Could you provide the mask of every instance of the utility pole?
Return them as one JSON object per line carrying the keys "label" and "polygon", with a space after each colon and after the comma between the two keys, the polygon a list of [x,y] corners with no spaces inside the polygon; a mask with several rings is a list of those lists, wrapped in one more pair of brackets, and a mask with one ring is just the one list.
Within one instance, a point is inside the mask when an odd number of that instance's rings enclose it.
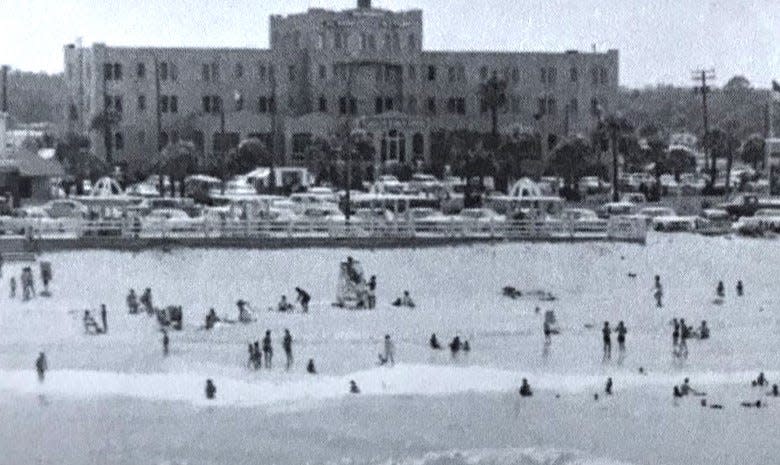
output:
{"label": "utility pole", "polygon": [[707,83],[708,80],[715,80],[715,69],[703,70],[705,69],[700,69],[692,71],[692,80],[698,84],[694,89],[696,93],[700,94],[702,98],[703,122],[704,135],[708,134],[709,130],[708,110],[707,103],[707,96],[711,90]]}
{"label": "utility pole", "polygon": [[715,175],[716,163],[711,148],[707,147],[707,138],[709,134],[709,125],[707,101],[707,96],[711,90],[706,81],[715,79],[715,73],[714,69],[697,69],[692,72],[692,80],[697,83],[694,92],[701,95],[702,101],[703,133],[701,142],[706,154],[710,159],[710,180],[709,187],[712,188],[715,183]]}

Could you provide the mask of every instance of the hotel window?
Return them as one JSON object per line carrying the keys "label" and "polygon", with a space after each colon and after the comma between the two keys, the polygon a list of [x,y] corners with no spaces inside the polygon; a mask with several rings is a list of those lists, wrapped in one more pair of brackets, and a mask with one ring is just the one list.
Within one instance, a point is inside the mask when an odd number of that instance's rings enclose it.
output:
{"label": "hotel window", "polygon": [[236,92],[234,95],[234,109],[236,112],[240,112],[244,110],[244,97],[242,93]]}
{"label": "hotel window", "polygon": [[267,78],[267,68],[264,64],[260,63],[258,63],[257,72],[258,76],[258,80],[262,82],[266,80]]}
{"label": "hotel window", "polygon": [[322,50],[320,49],[324,49],[327,42],[327,37],[325,32],[319,32],[317,37],[317,41],[316,48]]}
{"label": "hotel window", "polygon": [[338,49],[342,49],[344,47],[343,38],[344,40],[343,33],[338,31],[337,31],[334,35],[334,48]]}
{"label": "hotel window", "polygon": [[546,113],[547,108],[546,103],[546,99],[544,98],[538,98],[537,101],[537,115],[540,116],[544,116]]}
{"label": "hotel window", "polygon": [[327,113],[328,109],[327,100],[324,96],[320,96],[319,101],[319,112],[323,113]]}
{"label": "hotel window", "polygon": [[144,130],[139,130],[137,133],[137,141],[139,146],[141,146],[145,145],[146,141],[146,134]]}
{"label": "hotel window", "polygon": [[547,74],[548,80],[548,84],[552,85],[556,84],[557,78],[557,69],[554,67],[549,67],[548,70]]}
{"label": "hotel window", "polygon": [[115,132],[114,142],[115,148],[118,150],[123,150],[124,148],[124,138],[122,133],[121,132],[117,132],[116,134]]}
{"label": "hotel window", "polygon": [[292,65],[288,66],[288,78],[290,82],[294,82],[296,79],[296,67],[295,65]]}
{"label": "hotel window", "polygon": [[488,79],[488,69],[486,66],[482,66],[480,69],[480,80],[484,81]]}
{"label": "hotel window", "polygon": [[390,51],[392,48],[392,41],[390,33],[385,33],[383,37],[383,47],[385,51]]}
{"label": "hotel window", "polygon": [[375,114],[381,114],[383,111],[383,98],[381,97],[376,97],[375,102]]}
{"label": "hotel window", "polygon": [[260,96],[258,100],[258,104],[257,109],[258,113],[267,113],[268,111],[268,101],[267,97],[263,96]]}
{"label": "hotel window", "polygon": [[547,103],[547,110],[548,114],[552,116],[556,116],[557,114],[557,102],[555,98],[548,98]]}
{"label": "hotel window", "polygon": [[512,96],[511,99],[511,107],[512,113],[517,114],[519,114],[521,110],[520,99],[520,98],[516,96]]}
{"label": "hotel window", "polygon": [[512,74],[512,80],[514,83],[518,83],[520,79],[520,75],[519,70],[517,67],[513,67],[511,72]]}
{"label": "hotel window", "polygon": [[103,67],[104,80],[108,81],[112,80],[113,74],[113,65],[108,63],[105,63]]}
{"label": "hotel window", "polygon": [[400,51],[401,47],[401,43],[399,34],[397,31],[393,31],[391,38],[392,38],[392,49],[397,52]]}
{"label": "hotel window", "polygon": [[319,65],[319,79],[323,80],[327,78],[327,67],[324,65]]}
{"label": "hotel window", "polygon": [[365,33],[361,33],[360,37],[361,43],[361,50],[367,50],[368,48],[368,35]]}
{"label": "hotel window", "polygon": [[409,97],[408,102],[407,108],[407,112],[410,114],[416,114],[417,112],[417,99],[414,97]]}
{"label": "hotel window", "polygon": [[540,81],[542,84],[546,84],[547,82],[547,68],[543,67],[540,70]]}
{"label": "hotel window", "polygon": [[457,71],[455,67],[449,67],[448,70],[448,78],[449,82],[453,82],[457,81]]}
{"label": "hotel window", "polygon": [[376,39],[374,35],[373,34],[369,34],[368,37],[368,46],[369,50],[376,50]]}
{"label": "hotel window", "polygon": [[211,64],[211,77],[212,81],[218,81],[220,77],[220,72],[218,63],[215,62]]}
{"label": "hotel window", "polygon": [[119,63],[115,63],[113,66],[113,75],[114,73],[113,79],[116,80],[122,80],[122,65]]}
{"label": "hotel window", "polygon": [[578,115],[579,111],[578,104],[578,99],[575,98],[570,100],[569,106],[569,110],[570,114],[574,115]]}
{"label": "hotel window", "polygon": [[236,63],[235,67],[234,68],[234,77],[237,79],[242,79],[244,74],[244,69],[242,63]]}
{"label": "hotel window", "polygon": [[114,98],[114,108],[117,113],[121,116],[123,112],[123,101],[121,96],[118,96]]}
{"label": "hotel window", "polygon": [[211,76],[210,65],[206,64],[202,64],[202,79],[207,82],[211,80]]}
{"label": "hotel window", "polygon": [[169,97],[165,95],[161,95],[163,96],[160,96],[159,104],[159,108],[161,113],[168,113],[169,111]]}
{"label": "hotel window", "polygon": [[428,77],[428,81],[435,81],[436,79],[437,68],[434,66],[428,66],[428,74],[427,72]]}
{"label": "hotel window", "polygon": [[347,99],[344,97],[340,97],[339,100],[339,114],[343,115],[347,114]]}
{"label": "hotel window", "polygon": [[143,63],[137,63],[136,75],[138,79],[145,79],[146,75],[146,71],[145,64]]}
{"label": "hotel window", "polygon": [[158,145],[158,149],[161,149],[167,146],[169,142],[169,137],[167,132],[163,131],[159,133]]}
{"label": "hotel window", "polygon": [[409,65],[408,68],[408,77],[410,81],[415,81],[416,79],[416,67],[413,65]]}
{"label": "hotel window", "polygon": [[429,97],[427,100],[427,110],[430,115],[436,115],[437,111],[436,104],[436,99],[433,97]]}
{"label": "hotel window", "polygon": [[163,62],[159,63],[159,76],[160,80],[165,81],[167,80],[169,76],[169,72],[168,65],[166,62]]}
{"label": "hotel window", "polygon": [[354,115],[357,113],[357,100],[354,98],[350,97],[349,100],[349,109],[351,114]]}
{"label": "hotel window", "polygon": [[596,66],[591,69],[591,75],[592,85],[596,86],[597,85],[599,84],[599,70]]}
{"label": "hotel window", "polygon": [[394,102],[393,98],[387,97],[386,96],[384,104],[385,110],[385,111],[389,111],[394,110]]}
{"label": "hotel window", "polygon": [[456,101],[456,110],[457,114],[461,115],[465,115],[466,113],[465,98],[459,97]]}
{"label": "hotel window", "polygon": [[608,84],[608,73],[606,68],[601,68],[600,71],[600,82],[603,86],[604,85]]}
{"label": "hotel window", "polygon": [[573,67],[570,68],[570,81],[573,82],[578,82],[578,68],[573,66]]}
{"label": "hotel window", "polygon": [[415,50],[418,48],[416,35],[414,34],[408,34],[407,46],[409,50]]}
{"label": "hotel window", "polygon": [[145,112],[146,108],[146,96],[144,95],[139,95],[137,99],[137,109],[139,113]]}
{"label": "hotel window", "polygon": [[292,35],[292,40],[294,48],[300,48],[301,44],[300,37],[301,39],[301,35],[300,31],[294,31]]}

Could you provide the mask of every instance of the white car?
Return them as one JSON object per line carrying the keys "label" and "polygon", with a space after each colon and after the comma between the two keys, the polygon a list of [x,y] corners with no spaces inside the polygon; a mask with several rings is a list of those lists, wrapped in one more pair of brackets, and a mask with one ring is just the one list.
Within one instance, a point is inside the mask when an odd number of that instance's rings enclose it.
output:
{"label": "white car", "polygon": [[608,218],[612,216],[617,216],[634,215],[638,209],[637,205],[631,202],[621,201],[623,202],[611,202],[603,205],[599,210],[599,216],[603,218]]}
{"label": "white car", "polygon": [[192,218],[183,210],[172,208],[162,208],[153,210],[148,214],[141,218],[141,227],[144,232],[190,232],[199,230],[203,227],[204,221],[203,216]]}
{"label": "white car", "polygon": [[504,222],[507,218],[503,215],[499,214],[492,210],[487,208],[470,208],[462,210],[459,214],[454,217],[455,221],[468,222]]}
{"label": "white car", "polygon": [[646,207],[639,210],[638,215],[644,217],[648,225],[652,224],[653,219],[659,217],[672,217],[676,216],[676,212],[672,208],[666,207]]}
{"label": "white car", "polygon": [[42,207],[46,212],[50,218],[58,219],[63,218],[86,218],[89,212],[88,208],[80,202],[69,199],[56,199],[44,204]]}
{"label": "white car", "polygon": [[768,232],[780,233],[780,210],[774,209],[760,209],[752,216],[746,216],[740,217],[733,227],[738,233],[745,235],[762,235]]}
{"label": "white car", "polygon": [[130,196],[143,197],[159,197],[160,193],[158,190],[157,186],[143,182],[141,183],[134,184],[126,188],[125,193]]}
{"label": "white car", "polygon": [[640,193],[624,193],[621,197],[620,202],[637,204],[637,205],[646,203],[647,201],[645,195]]}
{"label": "white car", "polygon": [[375,223],[380,222],[392,222],[394,219],[394,215],[389,210],[381,208],[358,208],[351,217],[357,222]]}
{"label": "white car", "polygon": [[696,228],[696,216],[681,216],[673,215],[671,216],[659,216],[652,218],[651,223],[653,230],[661,232],[693,232]]}

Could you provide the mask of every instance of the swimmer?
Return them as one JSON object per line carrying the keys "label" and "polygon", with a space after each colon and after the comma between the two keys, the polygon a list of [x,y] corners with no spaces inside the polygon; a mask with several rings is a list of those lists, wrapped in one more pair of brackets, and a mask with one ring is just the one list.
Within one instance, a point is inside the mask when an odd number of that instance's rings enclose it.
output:
{"label": "swimmer", "polygon": [[349,392],[352,394],[358,394],[361,392],[359,388],[354,380],[350,380],[349,385],[350,383],[350,387]]}
{"label": "swimmer", "polygon": [[716,295],[721,298],[725,297],[725,285],[724,287],[723,281],[719,281],[716,290]]}
{"label": "swimmer", "polygon": [[212,400],[215,398],[216,394],[216,388],[212,380],[207,378],[206,382],[205,393],[207,399]]}
{"label": "swimmer", "polygon": [[608,395],[612,395],[613,381],[611,377],[608,377],[605,387],[605,393]]}
{"label": "swimmer", "polygon": [[737,296],[743,296],[744,290],[743,282],[740,280],[737,282],[736,289]]}
{"label": "swimmer", "polygon": [[602,329],[603,345],[603,358],[606,360],[611,358],[611,330],[609,326],[609,322],[605,321]]}
{"label": "swimmer", "polygon": [[439,350],[441,349],[440,343],[439,343],[435,333],[433,333],[429,341],[429,344],[432,349]]}
{"label": "swimmer", "polygon": [[521,397],[529,397],[533,396],[533,393],[527,379],[523,377],[521,386],[519,390],[519,393]]}
{"label": "swimmer", "polygon": [[317,374],[317,371],[315,367],[314,361],[313,359],[309,359],[306,370],[308,374]]}

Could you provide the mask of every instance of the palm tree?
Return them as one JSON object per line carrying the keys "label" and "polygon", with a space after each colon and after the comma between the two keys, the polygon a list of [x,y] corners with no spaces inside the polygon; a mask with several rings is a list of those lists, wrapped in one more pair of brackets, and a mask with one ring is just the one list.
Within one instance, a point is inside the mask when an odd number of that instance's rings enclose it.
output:
{"label": "palm tree", "polygon": [[491,148],[495,148],[498,140],[498,110],[505,106],[507,100],[506,95],[507,83],[505,79],[499,78],[495,70],[491,77],[486,81],[480,84],[480,88],[479,92],[482,106],[490,112],[491,120]]}
{"label": "palm tree", "polygon": [[169,144],[161,151],[160,156],[153,168],[154,172],[161,174],[167,174],[171,181],[171,194],[174,195],[174,181],[179,181],[182,189],[185,177],[198,171],[198,160],[197,149],[193,142],[180,140]]}
{"label": "palm tree", "polygon": [[609,115],[600,121],[597,131],[610,142],[612,157],[612,175],[613,201],[619,201],[618,158],[618,154],[620,146],[625,145],[625,139],[633,135],[634,129],[630,122],[625,118],[619,115]]}

